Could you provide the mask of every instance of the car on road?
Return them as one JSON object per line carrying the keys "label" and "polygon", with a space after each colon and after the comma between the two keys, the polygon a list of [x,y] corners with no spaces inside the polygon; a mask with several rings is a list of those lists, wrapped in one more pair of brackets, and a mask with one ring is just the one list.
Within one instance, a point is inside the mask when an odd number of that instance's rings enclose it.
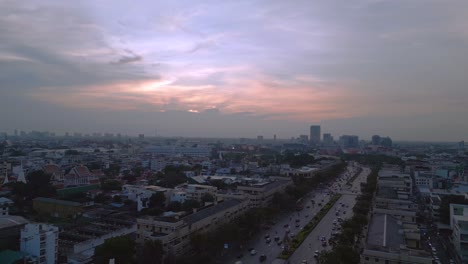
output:
{"label": "car on road", "polygon": [[302,260],[301,264],[307,264],[308,263],[307,260],[303,259],[305,260]]}
{"label": "car on road", "polygon": [[264,262],[267,258],[267,256],[266,255],[262,255],[259,257],[259,261],[262,262]]}
{"label": "car on road", "polygon": [[253,248],[250,252],[251,256],[253,256],[257,254],[257,251],[254,249]]}
{"label": "car on road", "polygon": [[317,249],[314,253],[314,258],[318,258],[320,253],[319,252]]}
{"label": "car on road", "polygon": [[267,238],[266,241],[267,245],[268,244],[271,242],[271,238]]}
{"label": "car on road", "polygon": [[241,259],[244,255],[242,253],[236,256],[237,259]]}
{"label": "car on road", "polygon": [[325,247],[327,246],[327,242],[326,241],[322,241],[322,246]]}
{"label": "car on road", "polygon": [[279,241],[280,239],[280,237],[279,236],[275,236],[274,239],[275,241]]}

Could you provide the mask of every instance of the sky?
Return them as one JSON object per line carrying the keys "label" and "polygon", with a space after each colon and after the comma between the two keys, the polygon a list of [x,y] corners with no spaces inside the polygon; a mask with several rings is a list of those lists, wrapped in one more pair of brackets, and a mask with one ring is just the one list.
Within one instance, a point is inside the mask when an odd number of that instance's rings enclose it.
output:
{"label": "sky", "polygon": [[29,130],[90,133],[97,132],[195,137],[271,137],[288,138],[308,133],[308,126],[317,124],[334,135],[355,134],[366,140],[376,133],[398,140],[455,141],[468,139],[468,0],[300,0],[288,1],[280,0],[114,1],[109,0],[49,1],[0,0],[0,131]]}

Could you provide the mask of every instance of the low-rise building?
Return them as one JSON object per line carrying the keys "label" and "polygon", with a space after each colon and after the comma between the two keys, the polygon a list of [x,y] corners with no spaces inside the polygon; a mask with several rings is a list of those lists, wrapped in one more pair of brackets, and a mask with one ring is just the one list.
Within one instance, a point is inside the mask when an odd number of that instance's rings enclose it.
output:
{"label": "low-rise building", "polygon": [[273,197],[274,193],[282,191],[288,186],[292,184],[291,180],[282,179],[284,180],[278,180],[267,182],[263,182],[247,185],[241,185],[237,186],[237,190],[244,194],[249,200],[250,207],[259,207],[266,206],[270,202]]}
{"label": "low-rise building", "polygon": [[463,263],[468,263],[468,205],[450,204],[450,226],[452,230],[452,240],[453,244],[458,256],[459,260]]}
{"label": "low-rise building", "polygon": [[67,218],[75,218],[80,215],[83,211],[83,207],[81,203],[63,200],[54,199],[50,198],[40,197],[33,199],[33,209],[40,213],[45,213],[49,214],[54,217]]}
{"label": "low-rise building", "polygon": [[432,256],[427,252],[419,249],[420,245],[419,239],[421,238],[416,235],[417,230],[413,229],[408,230],[409,227],[403,225],[395,218],[390,215],[378,213],[374,213],[371,219],[368,230],[366,245],[361,255],[361,264],[368,264],[380,263],[391,264],[432,264]]}
{"label": "low-rise building", "polygon": [[172,189],[168,189],[163,187],[152,185],[145,186],[137,185],[131,185],[127,184],[122,187],[122,193],[130,200],[137,202],[137,210],[140,211],[146,208],[148,208],[149,202],[150,197],[154,194],[159,192],[164,194],[166,199],[165,200],[166,206],[171,200],[171,195],[173,191]]}
{"label": "low-rise building", "polygon": [[58,259],[58,234],[59,232],[58,227],[52,225],[42,224],[27,224],[21,231],[21,236],[20,245],[21,251],[25,252],[39,258],[39,264],[56,264]]}
{"label": "low-rise building", "polygon": [[11,215],[0,216],[0,251],[7,249],[15,250],[19,250],[20,246],[19,242],[20,240],[20,234],[21,230],[29,221],[21,216]]}
{"label": "low-rise building", "polygon": [[13,201],[9,199],[4,197],[0,197],[0,216],[9,215],[9,209],[14,203]]}
{"label": "low-rise building", "polygon": [[136,232],[136,223],[135,219],[127,215],[117,214],[109,214],[101,218],[96,219],[85,225],[81,225],[65,230],[59,234],[59,253],[67,257],[68,263],[79,264],[90,263],[94,254],[95,247],[102,245],[105,241],[107,239],[119,236],[128,235]]}
{"label": "low-rise building", "polygon": [[177,215],[170,217],[154,217],[148,216],[137,219],[137,242],[142,243],[146,240],[159,240],[163,245],[164,251],[179,255],[190,251],[190,238],[192,234],[211,231],[222,224],[228,222],[241,215],[249,208],[248,201],[232,199],[220,202],[194,212],[181,218]]}

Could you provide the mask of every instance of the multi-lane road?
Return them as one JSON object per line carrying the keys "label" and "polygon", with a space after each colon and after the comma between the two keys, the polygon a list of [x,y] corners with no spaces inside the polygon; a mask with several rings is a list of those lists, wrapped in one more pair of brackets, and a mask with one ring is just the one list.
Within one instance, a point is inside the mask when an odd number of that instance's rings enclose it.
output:
{"label": "multi-lane road", "polygon": [[[289,263],[301,263],[305,260],[309,263],[317,263],[316,259],[314,255],[316,251],[320,252],[323,250],[330,250],[331,248],[328,242],[334,232],[333,227],[335,226],[334,222],[337,223],[335,229],[339,226],[338,216],[339,217],[344,220],[348,218],[352,217],[352,209],[356,201],[356,197],[359,192],[361,182],[365,182],[370,171],[369,169],[365,168],[354,181],[351,187],[343,187],[341,192],[342,196],[335,204],[333,208],[329,211],[301,245],[289,259]],[[322,245],[321,237],[325,237],[327,242],[326,246]],[[337,214],[337,209],[340,212]],[[356,191],[354,194],[353,190]]]}
{"label": "multi-lane road", "polygon": [[[335,180],[331,187],[325,187],[317,189],[308,194],[304,199],[306,201],[305,208],[299,212],[294,212],[287,215],[283,215],[271,228],[262,232],[254,239],[245,245],[243,251],[235,256],[231,256],[226,263],[240,263],[244,264],[263,263],[270,263],[280,255],[283,249],[283,244],[278,244],[274,237],[278,236],[281,242],[286,235],[292,236],[299,232],[330,199],[329,191],[343,193],[342,197],[322,220],[290,258],[288,263],[301,263],[304,259],[309,263],[314,263],[314,250],[330,249],[330,246],[323,247],[322,242],[318,240],[318,236],[325,236],[328,240],[332,234],[333,222],[337,218],[335,209],[339,206],[340,211],[339,216],[344,219],[351,216],[352,211],[355,201],[355,197],[359,191],[360,182],[365,182],[370,169],[365,168],[355,180],[351,187],[346,186],[346,182],[355,172],[358,168],[348,166],[347,171]],[[250,254],[249,249],[254,249],[257,254],[253,255]],[[266,235],[270,237],[271,242],[267,243]],[[261,255],[267,256],[265,260],[260,260]],[[344,207],[338,203],[345,203]],[[316,201],[313,205],[311,200]]]}

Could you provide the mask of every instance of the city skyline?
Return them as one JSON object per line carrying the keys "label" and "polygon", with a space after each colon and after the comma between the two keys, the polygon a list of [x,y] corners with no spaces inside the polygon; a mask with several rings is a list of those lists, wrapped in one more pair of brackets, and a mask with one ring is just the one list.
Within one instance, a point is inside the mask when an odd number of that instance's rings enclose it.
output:
{"label": "city skyline", "polygon": [[467,116],[468,78],[464,70],[468,68],[468,3],[463,1],[399,1],[364,0],[348,2],[318,0],[290,3],[282,1],[266,1],[213,2],[209,1],[163,2],[144,1],[137,4],[128,2],[94,1],[69,2],[43,1],[36,3],[9,0],[0,2],[0,33],[3,37],[0,50],[0,131],[27,130],[92,133],[96,131],[138,135],[154,135],[154,129],[164,136],[203,137],[253,137],[260,135],[267,137],[289,138],[308,133],[308,126],[319,124],[324,132],[337,136],[347,134],[369,139],[375,134],[390,136],[393,140],[454,141],[468,140],[468,123],[463,119]]}

